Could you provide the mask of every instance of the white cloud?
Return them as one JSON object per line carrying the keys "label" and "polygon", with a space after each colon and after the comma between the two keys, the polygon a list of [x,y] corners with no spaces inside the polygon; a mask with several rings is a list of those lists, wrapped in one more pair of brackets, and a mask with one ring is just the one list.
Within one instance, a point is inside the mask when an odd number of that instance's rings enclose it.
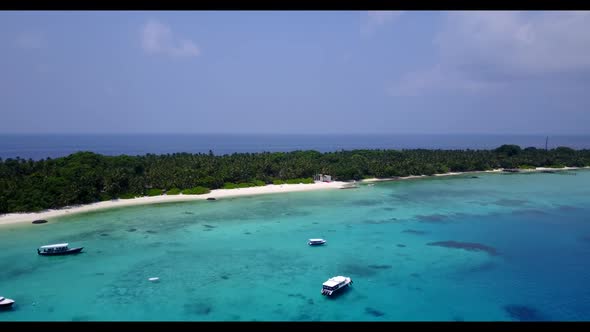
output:
{"label": "white cloud", "polygon": [[562,77],[569,75],[578,75],[582,72],[590,72],[590,29],[590,12],[499,12],[457,12],[445,13],[443,25],[435,37],[434,42],[438,57],[438,62],[433,68],[410,73],[392,87],[393,91],[407,91],[407,95],[418,95],[420,91],[454,89],[463,91],[505,85],[520,80]]}
{"label": "white cloud", "polygon": [[400,17],[403,12],[401,11],[368,11],[363,13],[363,21],[361,25],[361,34],[366,35],[371,35],[379,28],[389,23],[393,22]]}
{"label": "white cloud", "polygon": [[29,31],[19,33],[16,37],[16,45],[21,48],[26,49],[41,49],[47,47],[47,42],[45,36],[39,32]]}
{"label": "white cloud", "polygon": [[200,50],[194,42],[188,39],[180,39],[173,35],[171,28],[168,26],[155,20],[150,20],[141,28],[141,41],[143,49],[149,54],[161,54],[178,57],[191,57],[200,55]]}

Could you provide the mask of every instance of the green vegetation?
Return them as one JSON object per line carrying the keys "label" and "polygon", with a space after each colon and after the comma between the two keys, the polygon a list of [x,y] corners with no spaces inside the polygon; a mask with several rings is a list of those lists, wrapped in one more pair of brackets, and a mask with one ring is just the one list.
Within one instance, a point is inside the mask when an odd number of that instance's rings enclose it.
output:
{"label": "green vegetation", "polygon": [[169,195],[179,195],[181,193],[181,189],[177,188],[173,188],[171,189],[166,191],[166,194]]}
{"label": "green vegetation", "polygon": [[238,185],[234,183],[229,182],[225,182],[222,188],[223,189],[234,189],[238,188]]}
{"label": "green vegetation", "polygon": [[300,178],[290,179],[286,180],[286,183],[289,184],[301,184],[299,183],[309,184],[314,183],[313,178],[309,177],[311,178]]}
{"label": "green vegetation", "polygon": [[157,189],[153,188],[155,189],[149,189],[147,192],[147,196],[155,196],[162,195],[163,191],[162,189]]}
{"label": "green vegetation", "polygon": [[182,193],[185,195],[200,195],[210,193],[210,189],[205,187],[198,186],[192,188],[183,190]]}
{"label": "green vegetation", "polygon": [[537,168],[535,166],[527,165],[521,165],[517,167],[520,169],[533,169]]}
{"label": "green vegetation", "polygon": [[19,158],[0,160],[0,213],[36,211],[73,205],[90,203],[115,198],[130,198],[154,194],[160,195],[163,190],[154,188],[171,188],[167,194],[174,194],[176,190],[200,194],[219,188],[242,188],[266,184],[311,183],[314,173],[331,174],[335,180],[358,180],[368,177],[380,178],[439,173],[486,170],[500,168],[565,166],[590,166],[590,150],[575,150],[565,147],[559,147],[548,151],[531,147],[523,149],[515,145],[504,145],[494,150],[359,150],[322,153],[315,151],[303,151],[267,153],[237,153],[222,156],[183,153],[160,155],[149,154],[142,156],[105,156],[89,152],[80,152],[61,158],[34,161]]}
{"label": "green vegetation", "polygon": [[264,186],[267,184],[263,181],[259,180],[254,180],[253,183],[255,186]]}

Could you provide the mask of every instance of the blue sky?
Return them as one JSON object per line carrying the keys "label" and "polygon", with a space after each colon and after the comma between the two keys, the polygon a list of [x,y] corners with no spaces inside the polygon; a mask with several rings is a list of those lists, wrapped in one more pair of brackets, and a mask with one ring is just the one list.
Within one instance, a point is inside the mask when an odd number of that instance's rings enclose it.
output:
{"label": "blue sky", "polygon": [[422,11],[407,12],[315,11],[272,11],[20,12],[0,12],[0,133],[250,133],[460,133],[589,134],[590,117],[590,12],[454,12]]}

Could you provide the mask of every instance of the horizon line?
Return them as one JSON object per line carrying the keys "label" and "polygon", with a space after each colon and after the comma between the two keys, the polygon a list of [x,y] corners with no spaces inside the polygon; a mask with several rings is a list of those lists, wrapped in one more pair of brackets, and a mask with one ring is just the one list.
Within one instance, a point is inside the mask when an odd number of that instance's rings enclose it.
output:
{"label": "horizon line", "polygon": [[448,135],[469,136],[473,135],[492,136],[550,136],[590,136],[588,133],[511,133],[469,132],[449,132],[445,133],[439,132],[424,133],[420,132],[333,132],[323,133],[319,132],[307,133],[283,132],[193,132],[105,132],[0,132],[0,135],[89,135],[87,136],[96,135],[227,135],[231,136],[248,135],[276,135],[319,136],[325,136],[348,135],[352,136],[365,135],[426,135]]}

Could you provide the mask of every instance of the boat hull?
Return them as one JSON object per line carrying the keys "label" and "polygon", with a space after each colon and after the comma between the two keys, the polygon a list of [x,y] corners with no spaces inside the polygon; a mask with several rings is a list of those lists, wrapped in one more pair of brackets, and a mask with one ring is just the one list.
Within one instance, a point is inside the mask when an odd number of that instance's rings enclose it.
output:
{"label": "boat hull", "polygon": [[340,294],[343,290],[350,287],[353,282],[352,279],[348,278],[346,282],[338,288],[330,290],[326,289],[322,289],[321,292],[322,295],[330,297],[335,297]]}
{"label": "boat hull", "polygon": [[3,301],[3,303],[0,303],[0,309],[8,309],[12,307],[15,302],[12,300],[8,300],[10,301]]}
{"label": "boat hull", "polygon": [[68,251],[56,252],[52,252],[50,253],[38,251],[38,254],[42,256],[57,256],[73,254],[77,254],[81,252],[83,248],[84,247],[81,247],[77,248],[73,248],[66,250]]}

